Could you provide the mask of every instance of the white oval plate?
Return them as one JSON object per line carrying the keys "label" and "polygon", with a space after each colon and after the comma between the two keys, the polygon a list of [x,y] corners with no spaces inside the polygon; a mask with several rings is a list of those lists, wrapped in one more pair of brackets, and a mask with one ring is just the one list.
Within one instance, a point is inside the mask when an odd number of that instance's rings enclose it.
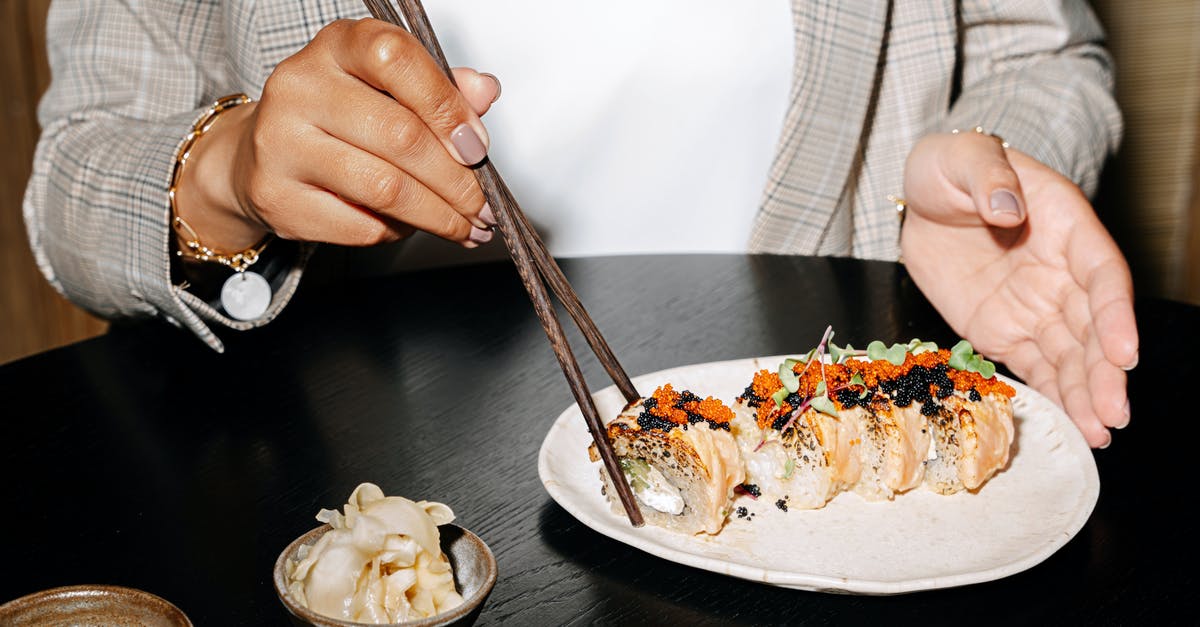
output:
{"label": "white oval plate", "polygon": [[[1014,574],[1040,563],[1068,542],[1087,521],[1099,496],[1099,478],[1091,450],[1068,417],[1048,399],[1018,382],[1004,379],[1015,388],[1014,413],[1017,440],[1009,467],[996,475],[977,492],[943,496],[919,488],[887,502],[869,502],[852,493],[839,494],[824,509],[781,511],[772,503],[741,496],[735,504],[755,513],[751,519],[733,516],[717,536],[691,536],[652,526],[634,529],[623,515],[614,514],[600,490],[599,463],[590,462],[586,451],[591,439],[578,406],[573,404],[558,417],[543,441],[538,460],[539,476],[552,498],[581,522],[602,534],[665,559],[730,576],[801,590],[883,595],[980,583]],[[707,363],[669,369],[634,378],[634,383],[644,395],[664,383],[730,402],[742,392],[756,370],[777,367],[783,356]],[[593,395],[599,414],[606,422],[617,415],[625,402],[614,386]]]}

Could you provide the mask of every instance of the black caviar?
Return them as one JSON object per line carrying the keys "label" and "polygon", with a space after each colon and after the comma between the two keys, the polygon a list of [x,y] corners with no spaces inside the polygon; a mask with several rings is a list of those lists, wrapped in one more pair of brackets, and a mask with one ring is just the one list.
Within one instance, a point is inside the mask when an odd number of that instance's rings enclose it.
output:
{"label": "black caviar", "polygon": [[685,429],[687,425],[678,425],[668,420],[653,415],[645,410],[638,415],[637,422],[640,427],[645,430],[657,429],[659,430],[668,431],[678,426]]}
{"label": "black caviar", "polygon": [[[924,416],[934,416],[941,406],[937,401],[951,396],[954,392],[954,383],[949,376],[947,364],[939,364],[932,367],[915,365],[906,373],[893,379],[883,380],[875,387],[870,389],[864,394],[861,386],[845,387],[834,393],[838,402],[844,408],[860,406],[868,409],[877,394],[885,396],[897,407],[907,407],[916,402],[922,403],[921,412]],[[977,391],[973,389],[971,400],[976,401],[981,399]]]}

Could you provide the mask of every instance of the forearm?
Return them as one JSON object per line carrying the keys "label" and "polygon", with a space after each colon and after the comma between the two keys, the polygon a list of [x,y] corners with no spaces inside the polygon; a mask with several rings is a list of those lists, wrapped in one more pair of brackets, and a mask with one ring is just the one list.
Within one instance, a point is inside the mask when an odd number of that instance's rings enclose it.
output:
{"label": "forearm", "polygon": [[[167,193],[178,149],[215,92],[234,91],[216,68],[223,67],[218,50],[208,48],[206,55],[179,48],[185,39],[167,4],[128,5],[108,2],[63,0],[52,5],[47,25],[53,81],[38,110],[43,127],[25,200],[25,216],[30,242],[41,270],[58,290],[82,307],[108,318],[162,317],[189,328],[215,348],[222,346],[203,321],[208,320],[245,329],[254,324],[231,321],[172,281],[170,207]],[[300,258],[294,248],[280,247],[273,264],[276,298],[272,310],[255,324],[269,320],[286,301],[298,279]],[[214,7],[204,6],[189,27],[191,34],[220,27]]]}

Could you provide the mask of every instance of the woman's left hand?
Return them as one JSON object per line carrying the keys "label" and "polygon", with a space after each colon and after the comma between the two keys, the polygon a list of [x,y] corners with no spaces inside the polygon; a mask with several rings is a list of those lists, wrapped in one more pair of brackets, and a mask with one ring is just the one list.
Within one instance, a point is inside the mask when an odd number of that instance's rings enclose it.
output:
{"label": "woman's left hand", "polygon": [[1105,447],[1112,441],[1108,428],[1123,428],[1130,420],[1125,371],[1138,363],[1138,336],[1134,318],[1132,282],[1126,261],[1080,189],[1059,173],[1015,149],[1005,149],[996,137],[973,132],[927,135],[913,149],[906,163],[904,184],[907,213],[901,237],[902,254],[911,277],[950,325],[987,357],[1005,363],[1012,372],[1065,409],[1092,447]]}

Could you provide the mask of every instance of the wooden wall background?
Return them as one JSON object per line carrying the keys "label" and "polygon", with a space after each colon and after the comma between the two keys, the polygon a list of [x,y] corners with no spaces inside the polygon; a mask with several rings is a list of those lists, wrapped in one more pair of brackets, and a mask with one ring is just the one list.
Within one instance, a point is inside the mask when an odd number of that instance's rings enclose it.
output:
{"label": "wooden wall background", "polygon": [[67,302],[53,290],[37,269],[27,243],[21,210],[24,188],[31,171],[32,158],[38,135],[35,105],[51,79],[45,53],[44,23],[49,0],[0,0],[0,134],[4,139],[0,153],[0,363],[103,333],[107,325]]}
{"label": "wooden wall background", "polygon": [[[1118,64],[1118,96],[1127,119],[1124,147],[1107,171],[1097,207],[1130,260],[1138,293],[1200,303],[1200,158],[1196,158],[1200,137],[1200,3],[1193,0],[1156,0],[1148,3],[1117,0],[1094,0],[1093,4],[1109,32],[1109,44]],[[4,139],[0,153],[0,363],[103,333],[107,326],[59,297],[38,272],[27,244],[21,216],[21,203],[37,138],[36,103],[51,79],[45,57],[44,20],[50,0],[0,0],[0,136]]]}
{"label": "wooden wall background", "polygon": [[1200,3],[1195,0],[1155,0],[1151,2],[1130,2],[1126,0],[1093,0],[1093,4],[1108,33],[1108,46],[1117,62],[1117,96],[1125,116],[1126,128],[1121,151],[1108,167],[1096,204],[1098,211],[1125,252],[1135,276],[1135,288],[1139,294],[1163,296],[1200,304],[1200,184],[1200,164],[1196,150],[1200,136]]}

